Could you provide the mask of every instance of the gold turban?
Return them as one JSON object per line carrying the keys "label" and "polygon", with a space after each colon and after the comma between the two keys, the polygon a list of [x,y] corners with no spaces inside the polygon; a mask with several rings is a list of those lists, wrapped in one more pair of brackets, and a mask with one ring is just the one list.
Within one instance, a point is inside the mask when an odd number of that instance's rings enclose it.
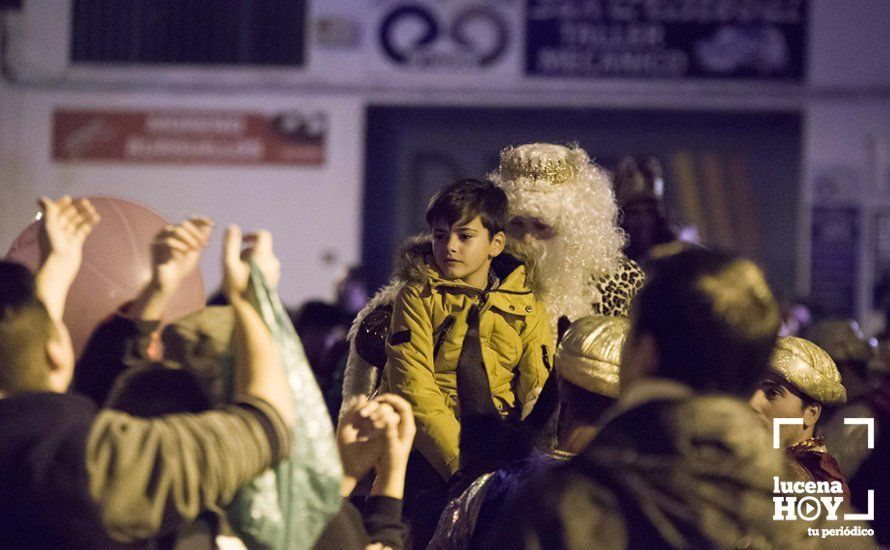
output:
{"label": "gold turban", "polygon": [[809,397],[823,404],[837,404],[847,402],[846,390],[842,384],[840,374],[833,360],[825,351],[815,344],[805,339],[790,336],[779,338],[770,360],[771,369],[782,375],[786,381]]}
{"label": "gold turban", "polygon": [[629,322],[623,318],[600,316],[588,316],[578,320],[570,326],[556,352],[555,361],[556,370],[563,379],[587,391],[611,397],[617,397],[619,390],[619,368],[622,350],[629,331]]}

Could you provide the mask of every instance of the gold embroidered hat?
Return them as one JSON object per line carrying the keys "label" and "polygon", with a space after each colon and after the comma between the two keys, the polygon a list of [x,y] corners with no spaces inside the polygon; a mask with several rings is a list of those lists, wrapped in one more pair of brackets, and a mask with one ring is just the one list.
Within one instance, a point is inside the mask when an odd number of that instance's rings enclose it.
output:
{"label": "gold embroidered hat", "polygon": [[556,352],[555,365],[559,375],[567,381],[587,391],[611,397],[617,397],[619,390],[619,369],[622,349],[629,331],[630,322],[623,318],[600,316],[588,316],[575,321],[566,333]]}
{"label": "gold embroidered hat", "polygon": [[836,404],[845,403],[847,399],[845,387],[841,384],[841,376],[834,362],[828,353],[812,342],[798,337],[787,336],[778,339],[770,360],[771,369],[781,374],[787,382],[809,397],[823,404]]}

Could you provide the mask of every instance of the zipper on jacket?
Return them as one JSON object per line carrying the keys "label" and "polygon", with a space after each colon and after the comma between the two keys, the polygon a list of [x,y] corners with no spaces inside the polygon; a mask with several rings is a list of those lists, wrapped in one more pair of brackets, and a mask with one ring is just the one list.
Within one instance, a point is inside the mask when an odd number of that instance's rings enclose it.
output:
{"label": "zipper on jacket", "polygon": [[434,346],[433,355],[433,360],[437,357],[439,350],[443,344],[447,335],[448,331],[455,322],[455,317],[450,315],[445,318],[443,322],[440,326],[438,330],[438,335]]}

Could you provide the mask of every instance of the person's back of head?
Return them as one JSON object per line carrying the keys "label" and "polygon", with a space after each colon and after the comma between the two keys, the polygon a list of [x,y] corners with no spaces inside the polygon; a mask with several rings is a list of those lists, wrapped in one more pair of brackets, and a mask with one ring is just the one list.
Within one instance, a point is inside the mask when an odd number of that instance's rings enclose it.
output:
{"label": "person's back of head", "polygon": [[0,261],[0,392],[12,394],[33,391],[43,391],[48,389],[48,375],[51,367],[47,353],[47,344],[52,337],[55,329],[54,324],[46,308],[36,294],[34,278],[28,269],[22,265],[12,262]]}
{"label": "person's back of head", "polygon": [[322,301],[310,300],[303,304],[292,317],[293,324],[303,346],[307,358],[313,370],[317,376],[328,377],[332,374],[331,370],[335,365],[327,364],[326,357],[329,351],[336,342],[345,338],[346,332],[345,315],[338,307]]}
{"label": "person's back of head", "polygon": [[631,335],[627,346],[639,346],[643,337],[649,336],[654,357],[650,372],[636,373],[635,377],[653,375],[681,382],[702,393],[726,393],[748,398],[766,369],[778,331],[780,318],[778,306],[761,270],[750,260],[728,254],[701,249],[690,249],[653,261],[650,277],[637,296],[633,306]]}
{"label": "person's back of head", "polygon": [[199,413],[212,409],[211,400],[194,374],[186,370],[166,367],[160,364],[154,364],[133,368],[119,377],[109,394],[106,407],[144,418],[152,418],[170,414],[183,413]]}

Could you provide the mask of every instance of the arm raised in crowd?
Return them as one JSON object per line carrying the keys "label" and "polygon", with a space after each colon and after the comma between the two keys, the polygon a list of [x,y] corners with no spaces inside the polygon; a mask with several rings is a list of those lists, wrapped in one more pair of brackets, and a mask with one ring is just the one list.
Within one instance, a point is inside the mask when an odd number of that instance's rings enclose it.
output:
{"label": "arm raised in crowd", "polygon": [[195,270],[214,227],[212,221],[203,217],[192,217],[175,226],[171,225],[165,227],[155,238],[151,244],[152,274],[150,280],[133,303],[128,312],[128,316],[133,319],[149,321],[160,321],[169,301],[179,289],[186,277]]}
{"label": "arm raised in crowd", "polygon": [[[236,396],[244,394],[262,399],[271,404],[289,426],[293,426],[294,415],[292,394],[271,334],[258,313],[246,298],[250,272],[248,259],[253,258],[269,279],[267,266],[277,266],[278,262],[273,253],[271,235],[265,231],[243,238],[240,228],[231,225],[227,230],[225,238],[223,289],[235,313],[234,349],[235,357],[235,384]],[[242,242],[252,243],[242,252]]]}
{"label": "arm raised in crowd", "polygon": [[183,521],[191,521],[206,507],[228,504],[241,486],[270,466],[287,457],[290,449],[294,411],[288,383],[269,330],[246,298],[249,278],[249,257],[259,256],[257,263],[261,265],[273,258],[270,235],[262,233],[246,241],[254,243],[242,253],[242,236],[238,227],[230,227],[226,235],[224,253],[224,288],[235,312],[235,361],[236,403],[223,409],[195,415],[172,415],[149,420],[136,418],[114,411],[102,411],[96,419],[87,443],[87,462],[91,495],[99,505],[103,522],[112,536],[123,541],[141,540],[175,528]]}
{"label": "arm raised in crowd", "polygon": [[54,321],[60,321],[63,315],[65,304],[70,287],[81,267],[83,245],[88,235],[100,220],[99,215],[88,199],[80,198],[75,200],[68,196],[64,196],[55,202],[43,196],[39,201],[42,211],[42,222],[39,235],[40,264],[35,275],[35,285],[37,293]]}
{"label": "arm raised in crowd", "polygon": [[201,217],[193,217],[175,226],[169,225],[157,234],[151,244],[151,278],[124,314],[113,315],[95,329],[78,361],[73,382],[73,390],[89,397],[100,406],[104,404],[109,392],[117,377],[129,367],[147,364],[151,361],[149,350],[153,334],[158,328],[169,301],[176,293],[187,276],[195,270],[214,226],[211,220]]}

